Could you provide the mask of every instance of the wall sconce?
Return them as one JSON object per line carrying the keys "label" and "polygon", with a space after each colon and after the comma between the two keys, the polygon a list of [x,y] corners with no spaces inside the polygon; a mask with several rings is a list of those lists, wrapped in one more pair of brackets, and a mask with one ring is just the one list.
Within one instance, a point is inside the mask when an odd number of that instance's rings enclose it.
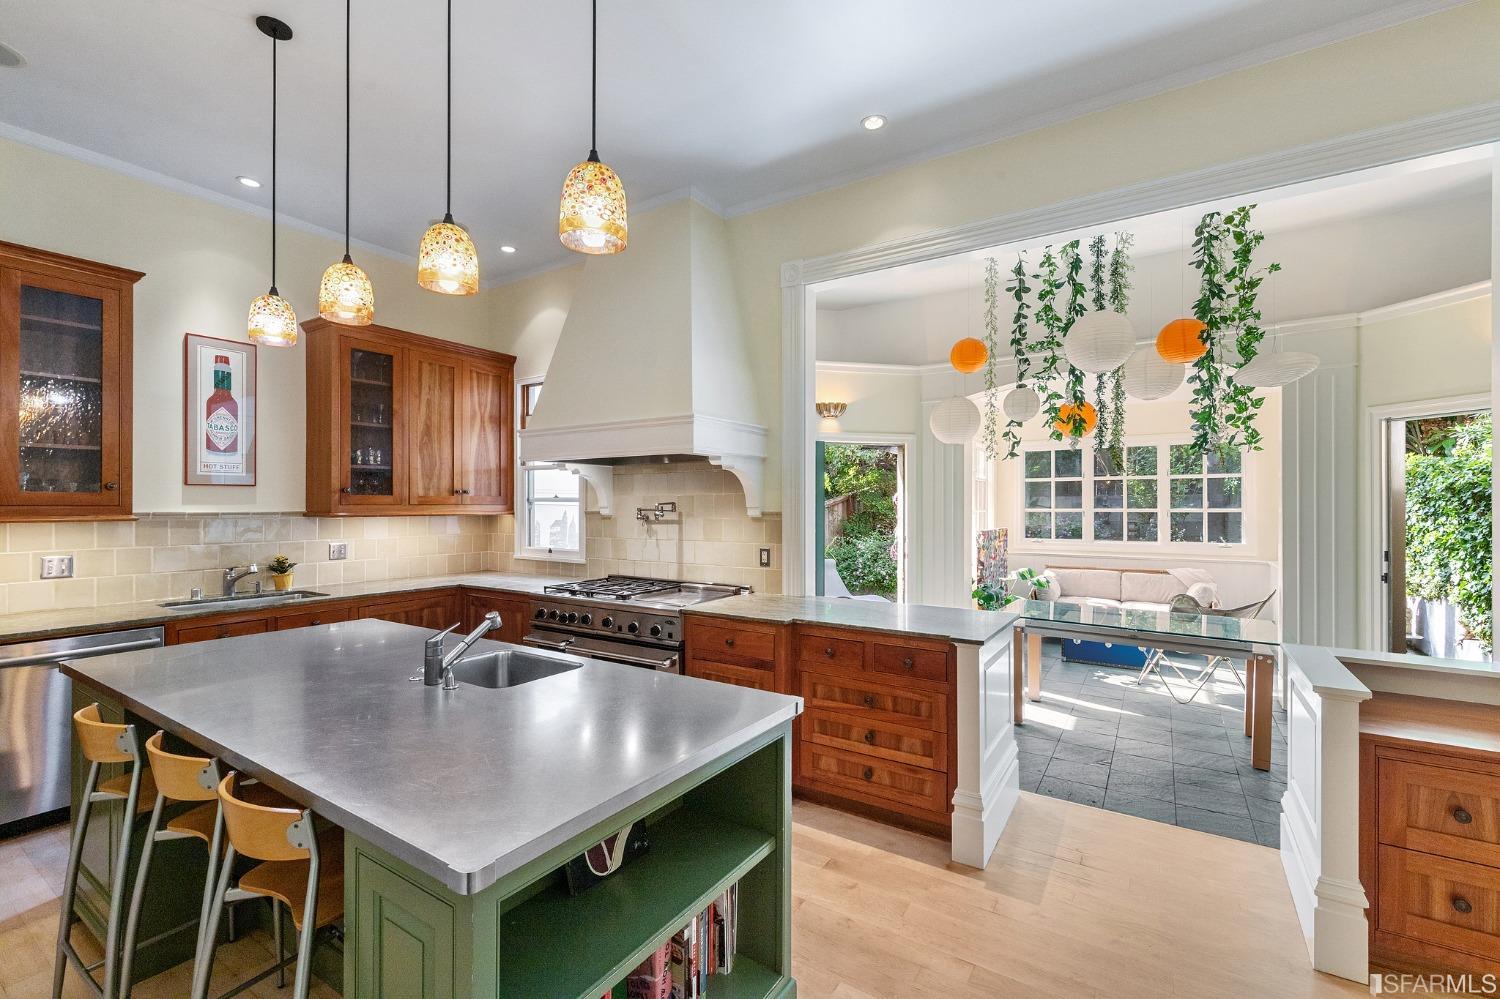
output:
{"label": "wall sconce", "polygon": [[815,408],[819,416],[824,419],[837,419],[845,413],[848,404],[844,402],[815,402]]}

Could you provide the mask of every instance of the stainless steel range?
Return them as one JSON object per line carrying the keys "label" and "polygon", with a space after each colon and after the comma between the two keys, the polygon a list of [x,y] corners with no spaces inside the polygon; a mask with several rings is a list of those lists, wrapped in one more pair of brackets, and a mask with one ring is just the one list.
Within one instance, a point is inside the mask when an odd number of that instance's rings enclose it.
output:
{"label": "stainless steel range", "polygon": [[603,578],[546,586],[543,599],[537,603],[525,644],[623,664],[680,673],[683,644],[682,608],[750,591],[748,587],[613,575]]}

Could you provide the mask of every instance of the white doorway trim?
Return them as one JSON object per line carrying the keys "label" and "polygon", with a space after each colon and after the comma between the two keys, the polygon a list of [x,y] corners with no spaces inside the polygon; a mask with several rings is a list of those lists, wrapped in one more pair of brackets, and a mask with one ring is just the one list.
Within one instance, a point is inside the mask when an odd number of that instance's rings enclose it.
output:
{"label": "white doorway trim", "polygon": [[1390,473],[1384,430],[1385,421],[1450,416],[1481,411],[1491,412],[1493,398],[1487,393],[1466,394],[1366,407],[1365,442],[1369,473],[1368,483],[1369,509],[1362,529],[1369,570],[1359,583],[1365,609],[1365,632],[1361,637],[1364,649],[1388,650],[1386,631],[1390,613],[1385,603],[1385,585],[1380,582],[1386,543],[1385,530],[1390,521],[1388,504],[1387,477]]}
{"label": "white doorway trim", "polygon": [[937,258],[1069,230],[1376,167],[1500,140],[1500,103],[1492,102],[1233,162],[871,246],[817,258],[788,261],[781,266],[783,407],[782,454],[784,593],[805,595],[812,575],[810,460],[817,427],[813,412],[815,399],[816,285],[838,278]]}
{"label": "white doorway trim", "polygon": [[892,446],[901,448],[899,489],[901,494],[897,505],[899,568],[897,603],[909,602],[911,595],[911,540],[913,528],[913,502],[916,494],[913,490],[913,460],[917,436],[905,433],[832,432],[818,434],[816,440],[824,442]]}

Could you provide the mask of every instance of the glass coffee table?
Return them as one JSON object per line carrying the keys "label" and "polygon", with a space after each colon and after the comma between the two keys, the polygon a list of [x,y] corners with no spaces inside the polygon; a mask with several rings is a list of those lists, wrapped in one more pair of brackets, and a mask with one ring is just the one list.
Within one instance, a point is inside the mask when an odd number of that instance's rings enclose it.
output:
{"label": "glass coffee table", "polygon": [[1281,644],[1278,625],[1272,621],[1205,614],[1181,614],[1145,609],[1129,609],[1054,601],[1026,600],[1010,603],[1005,609],[1018,614],[1013,645],[1014,667],[1014,723],[1023,724],[1023,695],[1034,702],[1041,698],[1041,639],[1047,637],[1102,642],[1187,654],[1219,657],[1247,664],[1245,735],[1251,738],[1251,764],[1259,770],[1270,770],[1274,677]]}

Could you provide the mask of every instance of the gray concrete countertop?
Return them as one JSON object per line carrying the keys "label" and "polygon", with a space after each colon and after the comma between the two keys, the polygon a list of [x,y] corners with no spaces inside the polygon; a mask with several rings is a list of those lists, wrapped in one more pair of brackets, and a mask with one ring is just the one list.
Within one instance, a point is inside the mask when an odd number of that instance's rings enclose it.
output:
{"label": "gray concrete countertop", "polygon": [[940,639],[957,643],[981,645],[1012,627],[1019,615],[1006,611],[982,611],[943,607],[822,597],[799,597],[765,594],[748,594],[721,599],[686,609],[688,613],[724,616],[778,623],[792,623],[845,627]]}
{"label": "gray concrete countertop", "polygon": [[795,717],[801,711],[801,698],[590,660],[578,669],[508,689],[426,687],[407,678],[420,669],[425,629],[367,620],[78,660],[62,667],[73,678],[117,699],[128,709],[256,777],[463,894],[477,892],[579,833]]}
{"label": "gray concrete countertop", "polygon": [[311,608],[329,602],[368,596],[383,596],[462,586],[528,595],[539,595],[545,586],[567,581],[559,577],[477,572],[469,573],[340,584],[302,586],[297,589],[312,590],[327,595],[280,603],[262,603],[251,606],[219,603],[173,609],[161,607],[161,600],[145,601],[97,607],[42,611],[0,615],[0,642],[18,642],[66,635],[160,625],[175,621],[220,614],[280,610],[290,606]]}

